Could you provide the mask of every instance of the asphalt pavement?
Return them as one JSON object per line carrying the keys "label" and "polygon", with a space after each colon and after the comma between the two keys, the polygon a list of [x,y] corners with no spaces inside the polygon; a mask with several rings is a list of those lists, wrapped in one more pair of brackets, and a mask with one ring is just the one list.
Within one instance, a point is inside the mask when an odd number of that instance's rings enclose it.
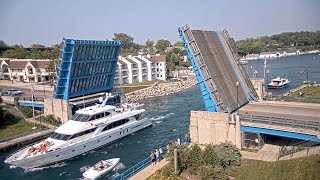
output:
{"label": "asphalt pavement", "polygon": [[19,82],[17,82],[11,83],[11,81],[5,80],[0,80],[0,88],[2,93],[9,89],[15,89],[19,90],[23,92],[23,94],[17,95],[15,96],[24,97],[31,97],[32,89],[34,89],[36,98],[37,97],[47,97],[52,96],[53,90],[54,88],[47,84],[37,83],[32,83],[32,85],[31,87],[31,83]]}

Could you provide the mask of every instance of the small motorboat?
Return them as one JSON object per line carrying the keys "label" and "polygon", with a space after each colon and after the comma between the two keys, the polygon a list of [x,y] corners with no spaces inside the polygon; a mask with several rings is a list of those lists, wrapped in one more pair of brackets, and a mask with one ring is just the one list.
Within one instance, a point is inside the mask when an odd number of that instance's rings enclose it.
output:
{"label": "small motorboat", "polygon": [[272,79],[272,80],[268,85],[268,89],[278,89],[286,87],[290,82],[290,80],[285,78],[278,77],[274,79]]}
{"label": "small motorboat", "polygon": [[96,179],[109,172],[110,171],[119,163],[120,159],[121,158],[112,158],[114,159],[102,160],[100,161],[83,173],[83,177],[90,179]]}

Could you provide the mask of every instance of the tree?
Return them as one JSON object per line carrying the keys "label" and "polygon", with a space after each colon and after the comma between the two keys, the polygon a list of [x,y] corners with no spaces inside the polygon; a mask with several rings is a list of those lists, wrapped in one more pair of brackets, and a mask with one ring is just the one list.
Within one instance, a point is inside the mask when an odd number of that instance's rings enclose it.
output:
{"label": "tree", "polygon": [[45,48],[45,46],[40,44],[34,44],[30,45],[30,48]]}
{"label": "tree", "polygon": [[134,43],[133,41],[134,39],[133,37],[124,33],[114,33],[114,38],[111,38],[115,41],[119,41],[120,40],[122,44],[122,48],[125,49],[130,49]]}
{"label": "tree", "polygon": [[148,39],[145,43],[148,53],[152,52],[154,43],[156,43],[152,40],[150,40]]}
{"label": "tree", "polygon": [[23,48],[23,46],[18,44],[16,44],[11,47],[15,49],[22,48]]}
{"label": "tree", "polygon": [[170,41],[162,39],[160,40],[158,40],[155,46],[158,51],[159,53],[160,51],[160,53],[165,51],[167,47],[170,47],[171,45]]}
{"label": "tree", "polygon": [[3,47],[8,47],[8,45],[2,40],[0,40],[0,48]]}
{"label": "tree", "polygon": [[3,53],[3,57],[8,58],[13,58],[22,59],[29,58],[30,56],[30,52],[29,52],[26,50],[22,48],[14,48],[16,49],[11,49],[6,51]]}
{"label": "tree", "polygon": [[175,46],[184,47],[184,45],[183,41],[178,41],[173,45]]}

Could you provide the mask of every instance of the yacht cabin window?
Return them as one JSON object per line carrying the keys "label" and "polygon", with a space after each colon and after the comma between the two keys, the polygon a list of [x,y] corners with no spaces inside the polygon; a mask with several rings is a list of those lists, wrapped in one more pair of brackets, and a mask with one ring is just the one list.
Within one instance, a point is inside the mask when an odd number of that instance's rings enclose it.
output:
{"label": "yacht cabin window", "polygon": [[71,120],[85,122],[89,120],[90,115],[83,114],[79,113],[75,113],[71,118]]}
{"label": "yacht cabin window", "polygon": [[123,120],[119,120],[109,124],[109,125],[104,128],[103,129],[101,132],[104,131],[109,130],[113,128],[117,127],[126,123],[129,122],[129,119],[121,119]]}
{"label": "yacht cabin window", "polygon": [[112,113],[109,112],[103,112],[101,113],[90,116],[92,117],[88,120],[90,121],[101,118],[108,116]]}
{"label": "yacht cabin window", "polygon": [[75,138],[91,133],[95,131],[97,127],[96,127],[94,128],[93,128],[77,133],[73,135],[70,135],[58,133],[54,132],[50,137],[51,138],[59,140],[67,140]]}

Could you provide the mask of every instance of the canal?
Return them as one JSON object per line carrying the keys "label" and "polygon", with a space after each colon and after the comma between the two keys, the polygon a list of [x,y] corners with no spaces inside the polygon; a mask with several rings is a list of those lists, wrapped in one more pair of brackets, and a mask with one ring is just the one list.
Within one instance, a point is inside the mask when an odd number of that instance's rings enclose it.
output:
{"label": "canal", "polygon": [[[112,173],[111,175],[121,172],[147,157],[151,151],[160,146],[164,146],[174,140],[188,132],[189,127],[190,111],[195,110],[204,110],[204,107],[198,85],[184,91],[169,96],[154,98],[140,102],[145,104],[146,111],[144,117],[152,120],[154,125],[151,127],[135,133],[102,148],[87,153],[62,163],[44,168],[34,169],[30,171],[26,171],[20,168],[12,168],[11,170],[9,165],[3,163],[4,159],[12,152],[0,153],[0,179],[8,179],[12,180],[19,179],[80,179],[84,170],[89,166],[91,166],[100,160],[119,157],[121,164],[117,167],[117,171]],[[269,79],[281,76],[289,78],[291,82],[289,86],[284,89],[278,90],[273,90],[273,95],[277,95],[301,85],[303,80],[306,80],[306,74],[301,72],[308,68],[309,80],[320,82],[320,56],[318,55],[306,55],[287,57],[267,60],[269,72]],[[263,77],[263,66],[264,60],[250,61],[245,67],[248,71],[251,78],[253,69],[257,70],[257,77]]]}

